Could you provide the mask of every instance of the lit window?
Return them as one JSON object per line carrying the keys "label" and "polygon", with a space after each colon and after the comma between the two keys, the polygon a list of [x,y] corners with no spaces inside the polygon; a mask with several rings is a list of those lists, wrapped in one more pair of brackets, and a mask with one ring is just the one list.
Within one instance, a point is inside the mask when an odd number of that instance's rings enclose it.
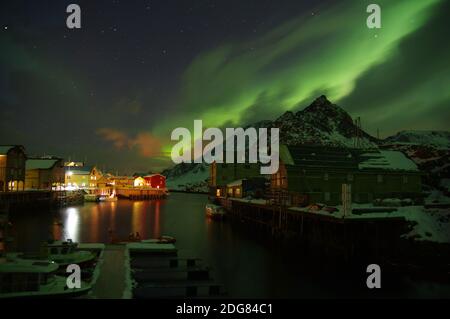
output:
{"label": "lit window", "polygon": [[219,197],[221,196],[221,191],[222,190],[218,189],[216,191],[216,196]]}

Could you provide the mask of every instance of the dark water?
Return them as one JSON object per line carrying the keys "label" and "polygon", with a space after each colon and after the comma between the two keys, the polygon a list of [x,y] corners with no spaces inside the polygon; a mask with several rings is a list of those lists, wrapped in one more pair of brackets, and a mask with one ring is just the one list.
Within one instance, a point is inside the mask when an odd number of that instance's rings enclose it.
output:
{"label": "dark water", "polygon": [[107,203],[87,203],[83,206],[62,208],[54,212],[29,212],[25,214],[13,214],[12,219],[17,248],[22,251],[36,251],[40,243],[51,237],[58,239],[70,238],[79,242],[108,242],[110,228],[120,238],[127,238],[130,232],[139,232],[142,238],[154,238],[163,235],[171,235],[177,238],[177,247],[188,255],[201,258],[214,269],[213,276],[223,284],[231,297],[264,298],[329,298],[358,297],[369,298],[376,297],[429,298],[450,297],[450,285],[436,283],[428,281],[414,281],[404,276],[389,276],[382,273],[382,290],[369,290],[366,285],[365,265],[352,265],[351,269],[306,254],[295,243],[274,241],[269,236],[254,232],[230,222],[215,222],[205,218],[205,206],[208,197],[202,195],[174,193],[167,200],[147,201],[122,201]]}

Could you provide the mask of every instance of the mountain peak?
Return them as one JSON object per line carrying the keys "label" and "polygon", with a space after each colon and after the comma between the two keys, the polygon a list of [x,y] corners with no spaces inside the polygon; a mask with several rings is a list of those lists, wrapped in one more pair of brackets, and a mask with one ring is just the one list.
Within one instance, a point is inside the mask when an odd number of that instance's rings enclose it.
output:
{"label": "mountain peak", "polygon": [[309,106],[305,108],[305,111],[315,111],[321,109],[332,108],[336,106],[330,102],[325,95],[321,95],[312,102]]}

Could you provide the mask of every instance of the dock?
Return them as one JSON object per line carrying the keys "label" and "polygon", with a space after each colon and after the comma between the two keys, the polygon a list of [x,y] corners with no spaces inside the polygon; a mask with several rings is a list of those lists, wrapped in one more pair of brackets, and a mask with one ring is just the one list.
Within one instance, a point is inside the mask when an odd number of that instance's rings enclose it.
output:
{"label": "dock", "polygon": [[106,299],[122,299],[126,288],[126,278],[125,255],[126,245],[106,245],[103,255],[103,263],[101,266],[99,277],[98,277],[91,293],[93,298]]}
{"label": "dock", "polygon": [[83,196],[77,191],[51,190],[27,190],[21,191],[0,192],[0,203],[2,203],[8,207],[10,211],[22,210],[32,208],[34,209],[38,208],[45,209],[56,206],[62,206],[73,203],[78,203],[83,202]]}
{"label": "dock", "polygon": [[[211,297],[223,295],[222,285],[216,282],[211,275],[211,268],[207,265],[203,264],[199,258],[191,257],[179,257],[177,248],[173,244],[157,243],[133,242],[131,243],[113,244],[105,245],[96,268],[97,275],[92,283],[93,287],[87,298],[98,299],[158,298],[167,297]],[[80,249],[88,249],[90,244],[86,244]]]}
{"label": "dock", "polygon": [[290,207],[237,199],[223,198],[217,198],[218,202],[227,210],[227,218],[240,223],[250,228],[268,233],[277,238],[296,240],[308,251],[334,257],[341,257],[347,261],[354,258],[376,258],[388,255],[394,251],[399,243],[400,237],[409,225],[403,217],[391,217],[387,214],[380,218],[368,218],[364,216],[354,216],[347,218],[331,212],[326,214],[304,211]]}
{"label": "dock", "polygon": [[166,198],[167,194],[167,189],[163,189],[149,188],[144,187],[140,188],[115,188],[116,193],[119,198],[134,200],[144,200],[161,199]]}

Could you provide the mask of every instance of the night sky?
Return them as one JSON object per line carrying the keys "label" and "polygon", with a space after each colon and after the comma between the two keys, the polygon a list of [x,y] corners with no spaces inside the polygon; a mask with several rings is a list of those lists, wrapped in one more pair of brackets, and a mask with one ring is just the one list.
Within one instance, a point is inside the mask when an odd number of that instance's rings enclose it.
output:
{"label": "night sky", "polygon": [[[382,138],[403,129],[447,130],[450,117],[450,1],[428,0],[351,1],[269,1],[265,0],[189,1],[128,1],[70,0],[36,1],[2,0],[0,6],[0,144],[23,144],[30,155],[54,155],[80,160],[122,172],[159,170],[170,165],[170,132],[178,126],[192,128],[194,119],[203,119],[205,126],[223,127],[227,125],[240,126],[264,119],[273,119],[287,110],[298,110],[306,106],[316,97],[323,94],[354,116],[361,116],[364,129],[373,135],[379,127]],[[82,13],[82,29],[69,30],[66,26],[66,6],[71,3],[80,4]],[[378,3],[382,9],[382,29],[368,29],[366,25],[368,3]]]}

